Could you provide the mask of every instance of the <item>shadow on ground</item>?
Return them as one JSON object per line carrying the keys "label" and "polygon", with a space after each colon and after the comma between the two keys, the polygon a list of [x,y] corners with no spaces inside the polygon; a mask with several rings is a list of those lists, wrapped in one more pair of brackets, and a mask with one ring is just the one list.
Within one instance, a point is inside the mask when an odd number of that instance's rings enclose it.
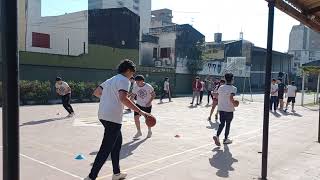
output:
{"label": "shadow on ground", "polygon": [[219,124],[220,123],[216,121],[214,122],[213,122],[210,120],[207,121],[210,123],[210,126],[207,126],[207,129],[213,129],[218,130]]}
{"label": "shadow on ground", "polygon": [[218,147],[212,150],[214,152],[216,152],[211,159],[210,157],[209,160],[210,165],[218,170],[216,173],[217,176],[220,177],[226,178],[229,177],[229,173],[230,171],[234,171],[234,168],[232,167],[233,163],[239,162],[238,161],[238,160],[234,158],[233,158],[228,146],[226,145],[224,145],[224,150],[222,150]]}
{"label": "shadow on ground", "polygon": [[20,127],[33,125],[37,125],[51,122],[60,120],[67,119],[66,117],[62,117],[60,118],[55,118],[40,120],[36,121],[32,121],[21,124]]}
{"label": "shadow on ground", "polygon": [[[138,141],[140,140],[133,140],[127,143],[122,145],[120,156],[120,159],[124,159],[134,154],[133,152],[142,144],[149,138],[145,138],[145,139]],[[96,156],[98,152],[99,151],[95,151],[93,152],[92,152],[88,155]],[[109,154],[108,160],[111,160],[111,156]],[[91,166],[93,165],[92,163]]]}

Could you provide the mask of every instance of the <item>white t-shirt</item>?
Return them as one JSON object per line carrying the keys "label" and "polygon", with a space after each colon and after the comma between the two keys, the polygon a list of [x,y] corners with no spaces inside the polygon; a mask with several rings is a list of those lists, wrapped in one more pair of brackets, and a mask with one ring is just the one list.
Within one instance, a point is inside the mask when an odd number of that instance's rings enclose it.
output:
{"label": "white t-shirt", "polygon": [[290,97],[296,97],[296,95],[297,87],[293,85],[288,85],[287,88],[287,96]]}
{"label": "white t-shirt", "polygon": [[122,124],[123,113],[123,109],[124,107],[120,100],[119,96],[119,92],[120,90],[129,91],[130,83],[129,79],[121,74],[119,74],[107,80],[100,85],[103,89],[102,94],[100,98],[100,101],[98,113],[98,117],[99,119],[108,121],[113,122],[118,124]]}
{"label": "white t-shirt", "polygon": [[202,86],[200,91],[204,91],[205,85],[205,84],[202,80],[201,83]]}
{"label": "white t-shirt", "polygon": [[136,84],[134,85],[132,93],[136,95],[137,98],[136,103],[141,106],[143,107],[147,107],[147,103],[151,100],[152,96],[152,94],[154,91],[154,89],[150,84],[146,83],[145,84],[143,87],[140,87]]}
{"label": "white t-shirt", "polygon": [[169,89],[169,85],[170,85],[168,81],[165,81],[164,84],[164,89],[165,91],[169,91],[170,87]]}
{"label": "white t-shirt", "polygon": [[231,85],[223,85],[219,87],[218,92],[218,111],[230,112],[234,112],[235,110],[234,106],[230,99],[231,94],[233,94],[235,95],[237,91],[237,88],[235,86]]}
{"label": "white t-shirt", "polygon": [[278,85],[276,84],[271,84],[271,89],[270,93],[271,93],[275,91],[277,91],[273,94],[270,95],[272,96],[278,96],[278,90],[277,92],[278,88]]}
{"label": "white t-shirt", "polygon": [[56,82],[55,86],[58,90],[61,96],[63,96],[69,93],[71,93],[71,91],[68,91],[69,85],[65,82],[63,80],[61,84],[59,84]]}

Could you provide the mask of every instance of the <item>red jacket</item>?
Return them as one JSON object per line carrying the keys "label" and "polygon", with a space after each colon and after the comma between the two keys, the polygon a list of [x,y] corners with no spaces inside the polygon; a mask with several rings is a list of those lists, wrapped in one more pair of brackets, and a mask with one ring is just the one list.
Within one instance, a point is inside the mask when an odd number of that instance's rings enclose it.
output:
{"label": "red jacket", "polygon": [[198,81],[198,83],[195,81],[193,81],[192,87],[193,91],[200,91],[202,87],[201,81]]}

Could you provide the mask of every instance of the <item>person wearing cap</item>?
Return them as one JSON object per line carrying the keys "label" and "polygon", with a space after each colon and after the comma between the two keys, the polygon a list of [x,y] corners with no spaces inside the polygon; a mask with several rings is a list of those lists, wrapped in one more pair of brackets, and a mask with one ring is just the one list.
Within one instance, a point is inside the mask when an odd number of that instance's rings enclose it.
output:
{"label": "person wearing cap", "polygon": [[55,86],[57,94],[62,97],[62,102],[63,106],[69,114],[68,114],[67,118],[72,117],[75,115],[74,111],[71,105],[71,89],[69,85],[64,81],[63,81],[61,77],[56,77],[56,81]]}

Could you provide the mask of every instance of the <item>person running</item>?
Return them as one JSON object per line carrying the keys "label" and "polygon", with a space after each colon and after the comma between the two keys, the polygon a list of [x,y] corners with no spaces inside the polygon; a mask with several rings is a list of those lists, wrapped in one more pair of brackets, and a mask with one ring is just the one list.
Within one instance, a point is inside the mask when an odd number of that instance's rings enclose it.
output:
{"label": "person running", "polygon": [[[135,83],[135,79],[136,78],[132,77],[130,79],[130,85],[129,94],[128,92],[129,98],[132,100],[130,101],[134,101],[134,96],[133,98],[132,93],[133,87]],[[128,108],[125,110],[129,113],[131,113],[131,109],[129,108]]]}
{"label": "person running", "polygon": [[276,113],[277,108],[278,96],[278,85],[276,83],[276,79],[272,79],[271,89],[270,91],[271,95],[270,100],[270,111],[272,111],[272,105],[274,110]]}
{"label": "person running", "polygon": [[[218,104],[218,90],[220,86],[225,84],[225,81],[223,80],[219,80],[221,81],[217,84],[216,85],[214,91],[212,92],[213,96],[213,101],[210,113],[210,116],[208,117],[208,121],[211,121],[212,116],[215,109]],[[215,115],[215,121],[219,120],[218,119],[218,116],[219,112],[217,111]]]}
{"label": "person running", "polygon": [[195,81],[193,81],[192,85],[193,93],[192,102],[190,103],[193,107],[194,101],[195,97],[196,99],[196,105],[200,105],[199,103],[200,91],[202,87],[202,85],[200,81],[200,78],[198,77],[196,77]]}
{"label": "person running", "polygon": [[57,94],[61,96],[62,100],[63,107],[65,108],[68,113],[67,119],[68,118],[73,117],[75,114],[73,109],[71,105],[71,89],[69,85],[64,81],[63,81],[61,77],[56,77],[56,81],[55,86]]}
{"label": "person running", "polygon": [[277,106],[278,108],[280,104],[280,111],[283,111],[284,103],[283,98],[284,100],[284,94],[286,89],[286,85],[283,83],[281,78],[279,78],[277,83],[278,85],[278,97],[277,102]]}
{"label": "person running", "polygon": [[212,100],[213,98],[212,92],[214,89],[214,82],[213,82],[211,77],[210,76],[206,82],[207,97],[207,105],[211,104],[210,103],[210,96]]}
{"label": "person running", "polygon": [[225,131],[225,137],[223,141],[223,144],[231,144],[232,142],[233,141],[228,138],[229,135],[231,123],[233,119],[234,115],[235,107],[235,103],[234,96],[236,95],[237,89],[236,87],[232,85],[233,81],[233,74],[228,72],[225,76],[226,83],[225,85],[221,85],[218,90],[218,109],[220,116],[220,122],[218,130],[216,136],[213,137],[213,141],[214,140],[216,145],[218,146],[222,145],[220,143],[219,137],[221,133],[225,126],[226,126]]}
{"label": "person running", "polygon": [[288,109],[288,104],[289,106],[290,102],[292,102],[291,108],[292,106],[292,112],[295,112],[294,108],[295,100],[296,100],[297,88],[295,85],[295,82],[293,81],[292,80],[291,85],[288,85],[287,90],[287,99],[285,111],[286,113]]}
{"label": "person running", "polygon": [[99,172],[111,153],[111,157],[113,169],[113,173],[112,180],[118,180],[126,178],[127,174],[120,171],[119,161],[120,157],[120,152],[122,144],[122,137],[121,128],[122,124],[123,114],[124,105],[128,107],[144,117],[151,115],[144,112],[139,108],[129,99],[128,94],[130,83],[129,79],[132,77],[136,70],[135,64],[130,60],[123,60],[118,67],[118,75],[116,75],[102,83],[100,86],[95,89],[93,95],[100,98],[98,117],[105,129],[104,134],[103,140],[88,177],[84,180],[96,180]]}
{"label": "person running", "polygon": [[204,81],[201,80],[200,83],[201,83],[200,96],[200,104],[202,104],[202,100],[203,98],[204,92],[206,89],[205,90],[205,85]]}
{"label": "person running", "polygon": [[[152,102],[156,96],[154,89],[150,84],[146,83],[145,84],[145,80],[144,76],[140,75],[139,75],[135,77],[136,84],[134,87],[132,92],[134,97],[136,97],[136,103],[137,107],[138,107],[145,112],[150,113],[151,113],[152,107]],[[142,134],[140,126],[140,120],[139,120],[141,115],[137,112],[135,112],[134,115],[135,124],[137,129],[137,132],[133,139],[139,139],[140,136],[142,136]],[[148,127],[148,131],[147,138],[151,138],[152,134],[151,127]]]}
{"label": "person running", "polygon": [[167,95],[169,99],[169,102],[172,102],[171,97],[170,82],[168,77],[166,77],[164,83],[163,93],[161,97],[160,98],[160,103],[163,103],[163,100]]}

